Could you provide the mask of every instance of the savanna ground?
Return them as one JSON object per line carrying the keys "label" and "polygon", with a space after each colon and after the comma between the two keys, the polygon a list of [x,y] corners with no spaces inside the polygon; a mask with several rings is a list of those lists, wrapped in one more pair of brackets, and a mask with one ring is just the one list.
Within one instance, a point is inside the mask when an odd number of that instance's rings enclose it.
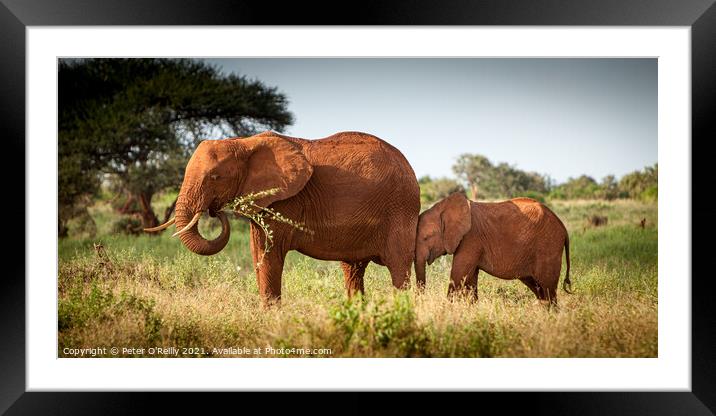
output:
{"label": "savanna ground", "polygon": [[[561,217],[570,232],[573,296],[561,290],[564,268],[560,279],[559,310],[550,310],[537,302],[529,289],[517,280],[504,281],[480,272],[478,302],[446,299],[451,259],[446,255],[428,267],[426,292],[418,296],[413,290],[394,291],[387,269],[371,263],[365,277],[366,298],[347,299],[339,263],[314,260],[295,252],[289,253],[283,275],[283,296],[281,308],[262,309],[249,253],[248,223],[233,218],[230,244],[216,256],[204,257],[189,253],[169,231],[158,237],[112,234],[110,224],[118,219],[106,202],[89,209],[98,226],[95,238],[77,236],[59,240],[58,315],[58,356],[72,356],[67,348],[107,347],[101,356],[175,356],[172,350],[157,350],[148,355],[149,348],[178,348],[178,356],[433,357],[657,357],[657,204],[618,199],[614,201],[552,201],[547,204]],[[218,234],[218,220],[201,222],[202,233],[209,238]],[[608,216],[608,226],[588,227],[586,217],[596,214]],[[172,200],[172,195],[166,195],[155,203],[157,213]],[[110,347],[120,347],[119,355],[110,354]],[[122,354],[122,348],[145,349]],[[646,229],[638,227],[640,219],[646,218]]]}

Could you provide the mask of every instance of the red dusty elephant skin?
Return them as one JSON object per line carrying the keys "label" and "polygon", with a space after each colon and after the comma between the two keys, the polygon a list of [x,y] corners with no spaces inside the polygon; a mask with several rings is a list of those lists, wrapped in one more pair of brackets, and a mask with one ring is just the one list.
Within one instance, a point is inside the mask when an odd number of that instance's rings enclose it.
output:
{"label": "red dusty elephant skin", "polygon": [[[399,150],[375,136],[356,132],[343,132],[318,140],[308,140],[290,137],[267,131],[253,137],[204,141],[199,145],[188,163],[176,206],[176,227],[180,230],[192,225],[180,235],[182,243],[193,252],[204,255],[212,255],[223,249],[228,241],[230,232],[228,219],[220,209],[237,196],[278,188],[280,192],[257,200],[258,205],[274,209],[293,221],[303,222],[312,234],[304,232],[284,223],[268,221],[273,233],[273,245],[257,269],[258,290],[266,304],[279,301],[281,296],[281,278],[286,252],[295,250],[316,259],[341,261],[348,294],[363,290],[363,275],[369,260],[388,267],[395,288],[405,288],[409,282],[420,203],[418,183],[412,168]],[[222,221],[222,233],[210,242],[201,236],[197,227],[198,215],[207,211]],[[265,238],[261,229],[251,222],[251,250],[255,267],[265,249]],[[170,222],[156,229],[169,227]]]}
{"label": "red dusty elephant skin", "polygon": [[425,286],[425,266],[444,254],[454,254],[448,295],[462,290],[477,300],[477,286],[479,269],[503,279],[520,279],[541,300],[556,304],[556,293],[561,270],[563,248],[566,254],[566,276],[562,287],[568,292],[570,262],[568,233],[560,219],[548,208],[537,201],[527,198],[518,198],[496,203],[481,203],[470,201],[462,193],[453,193],[420,215],[417,234],[415,267],[418,287]]}

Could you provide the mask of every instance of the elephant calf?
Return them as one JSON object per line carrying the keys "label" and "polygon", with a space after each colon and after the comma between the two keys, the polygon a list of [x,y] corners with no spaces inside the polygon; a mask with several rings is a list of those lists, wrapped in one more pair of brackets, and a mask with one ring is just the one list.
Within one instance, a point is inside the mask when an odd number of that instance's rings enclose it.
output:
{"label": "elephant calf", "polygon": [[478,273],[481,269],[494,276],[504,279],[520,279],[541,300],[556,305],[556,294],[561,268],[562,248],[566,253],[566,275],[562,288],[569,293],[570,282],[569,278],[570,262],[568,233],[560,219],[544,205],[530,198],[518,198],[496,203],[481,203],[470,201],[461,193],[453,193],[420,215],[416,240],[415,266],[418,288],[425,285],[425,263],[430,264],[439,256],[454,253],[448,296],[457,291],[467,291],[473,299],[477,299]]}

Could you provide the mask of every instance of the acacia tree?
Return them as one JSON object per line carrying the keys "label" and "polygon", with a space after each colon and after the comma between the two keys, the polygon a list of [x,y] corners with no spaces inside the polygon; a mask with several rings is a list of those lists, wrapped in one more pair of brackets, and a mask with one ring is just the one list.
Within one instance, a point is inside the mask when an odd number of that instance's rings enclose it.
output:
{"label": "acacia tree", "polygon": [[[493,166],[487,157],[475,154],[463,154],[458,157],[456,164],[452,168],[457,177],[465,183],[469,188],[471,192],[471,199],[476,200],[478,196],[478,190],[482,187],[489,188],[492,174]],[[481,192],[485,193],[486,189]]]}
{"label": "acacia tree", "polygon": [[[232,74],[224,75],[215,67],[198,60],[182,59],[74,59],[60,61],[58,78],[59,84],[59,182],[60,206],[75,207],[84,195],[97,193],[102,174],[111,174],[131,196],[140,203],[143,227],[156,226],[159,222],[151,206],[152,196],[163,189],[180,185],[184,167],[191,153],[200,140],[220,136],[245,136],[269,129],[280,132],[294,121],[285,95],[259,81]],[[60,222],[61,232],[73,210],[61,209]]]}

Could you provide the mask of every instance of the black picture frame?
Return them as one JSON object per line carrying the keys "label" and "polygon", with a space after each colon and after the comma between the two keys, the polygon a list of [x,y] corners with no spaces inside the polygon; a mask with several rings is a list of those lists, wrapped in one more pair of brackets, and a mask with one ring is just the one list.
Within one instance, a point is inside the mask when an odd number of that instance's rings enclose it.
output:
{"label": "black picture frame", "polygon": [[[359,25],[530,25],[687,26],[691,27],[692,89],[692,221],[705,236],[713,227],[705,216],[712,207],[696,204],[694,190],[704,189],[709,177],[697,169],[706,165],[697,161],[709,153],[694,151],[703,148],[716,134],[713,120],[716,98],[716,7],[713,0],[601,0],[561,0],[419,1],[363,2],[347,3],[339,7],[292,2],[277,7],[274,2],[203,0],[168,1],[106,0],[88,2],[80,0],[0,0],[0,135],[3,139],[2,178],[9,178],[1,189],[18,202],[5,208],[5,215],[14,219],[6,223],[5,233],[18,237],[4,247],[5,264],[0,293],[0,414],[131,414],[144,409],[154,395],[145,393],[96,393],[26,392],[25,361],[25,265],[25,250],[25,225],[16,218],[25,218],[25,183],[15,179],[25,174],[25,26],[118,25]],[[713,276],[697,273],[692,261],[692,388],[690,392],[574,392],[510,393],[522,396],[515,400],[503,393],[480,393],[481,409],[495,403],[510,412],[528,408],[530,413],[569,414],[624,414],[665,415],[677,414],[710,415],[716,414],[716,314],[712,308]],[[207,402],[191,394],[165,394],[161,399],[165,406],[180,406],[197,401]],[[698,245],[692,234],[692,259],[700,259],[709,245]],[[221,401],[213,396],[212,404]]]}

